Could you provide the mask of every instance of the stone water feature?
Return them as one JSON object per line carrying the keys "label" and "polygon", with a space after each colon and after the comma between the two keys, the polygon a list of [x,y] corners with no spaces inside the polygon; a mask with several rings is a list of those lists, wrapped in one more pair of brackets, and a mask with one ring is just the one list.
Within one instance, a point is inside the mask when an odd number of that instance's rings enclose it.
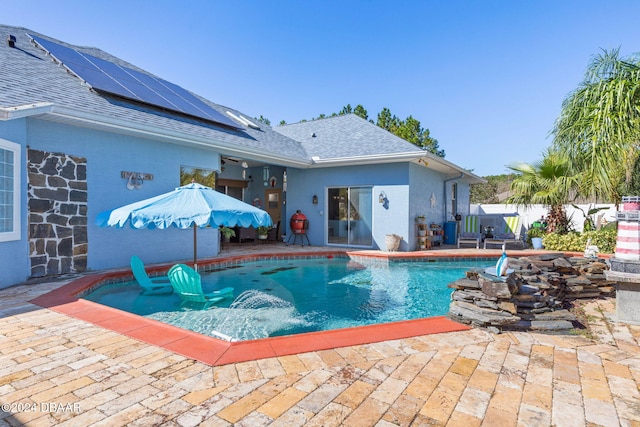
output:
{"label": "stone water feature", "polygon": [[612,295],[615,291],[614,284],[604,275],[608,268],[605,259],[578,257],[568,257],[558,252],[540,255],[509,259],[509,267],[513,272],[500,278],[480,270],[467,272],[467,277],[451,283],[449,287],[454,289],[448,317],[462,323],[499,330],[517,330],[560,331],[572,329],[577,326],[575,315],[569,310],[569,302],[576,299],[593,298]]}
{"label": "stone water feature", "polygon": [[633,324],[640,324],[640,196],[624,196],[623,201],[623,211],[617,211],[618,231],[615,256],[609,260],[612,268],[606,273],[607,279],[615,282],[617,288],[616,297],[616,316],[618,321]]}

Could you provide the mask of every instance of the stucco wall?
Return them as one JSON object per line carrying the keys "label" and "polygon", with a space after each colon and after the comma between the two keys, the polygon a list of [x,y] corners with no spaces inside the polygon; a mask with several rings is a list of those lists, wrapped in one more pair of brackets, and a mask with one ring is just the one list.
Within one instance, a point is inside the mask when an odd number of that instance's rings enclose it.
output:
{"label": "stucco wall", "polygon": [[[414,218],[419,215],[425,215],[427,224],[436,223],[444,227],[444,222],[455,221],[453,214],[451,197],[453,183],[457,184],[457,196],[456,205],[458,214],[467,215],[469,211],[469,202],[470,186],[465,180],[455,175],[451,176],[445,176],[433,170],[418,164],[411,164],[411,198],[410,217]],[[415,235],[414,239],[410,241],[410,247],[415,249]]]}
{"label": "stucco wall", "polygon": [[[219,165],[217,153],[144,139],[80,128],[30,118],[28,122],[29,146],[34,149],[59,152],[86,158],[87,162],[88,208],[88,245],[87,268],[93,270],[128,266],[131,255],[135,254],[141,257],[145,263],[153,263],[180,260],[191,260],[193,256],[193,231],[173,229],[163,230],[134,230],[127,225],[122,229],[97,227],[94,222],[98,213],[172,190],[179,185],[180,166],[186,166],[217,169]],[[198,254],[199,258],[215,256],[218,252],[218,233],[216,229],[200,229],[198,233]],[[136,190],[127,189],[127,180],[121,177],[121,171],[141,172],[153,175],[153,179],[145,181],[141,188]]]}
{"label": "stucco wall", "polygon": [[[458,209],[464,216],[469,210],[469,185],[460,179],[446,183],[447,198],[445,207],[444,193],[445,189],[444,176],[433,170],[417,164],[397,163],[395,164],[358,166],[334,168],[301,170],[289,168],[287,173],[289,178],[286,209],[287,229],[289,219],[299,208],[307,217],[310,223],[309,236],[312,245],[321,245],[326,244],[325,230],[327,205],[326,192],[327,187],[372,186],[373,208],[373,229],[374,249],[385,249],[385,235],[390,234],[397,234],[403,237],[399,250],[410,251],[416,248],[415,216],[424,214],[429,222],[442,224],[445,217],[445,209],[450,209],[451,202],[449,198],[452,182],[458,182]],[[387,197],[389,203],[379,204],[379,198],[382,191]],[[314,193],[320,199],[317,205],[311,204]]]}
{"label": "stucco wall", "polygon": [[409,219],[411,220],[411,230],[408,241],[410,250],[416,249],[416,236],[417,232],[415,222],[415,216],[424,215],[428,224],[433,223],[442,224],[445,206],[445,202],[443,199],[443,176],[433,170],[420,165],[412,164],[410,166],[411,175]]}
{"label": "stucco wall", "polygon": [[410,164],[411,178],[410,184],[411,186],[410,198],[411,196],[410,215],[412,219],[419,215],[425,215],[428,223],[434,222],[438,223],[442,222],[444,206],[442,176],[433,170],[420,165]]}
{"label": "stucco wall", "polygon": [[[286,197],[286,208],[283,218],[288,233],[290,216],[300,209],[309,221],[308,237],[312,245],[326,245],[325,229],[327,206],[326,194],[329,187],[372,186],[373,210],[372,228],[374,248],[385,248],[385,235],[395,233],[405,237],[399,250],[407,250],[407,237],[410,229],[407,215],[409,191],[408,187],[409,175],[407,164],[397,163],[398,164],[339,167],[320,169],[299,169],[287,168],[288,182]],[[385,192],[389,201],[388,208],[378,202],[381,190]],[[314,205],[311,200],[314,195],[318,195],[318,204]]]}
{"label": "stucco wall", "polygon": [[[21,190],[20,191],[20,236],[19,240],[0,242],[0,288],[6,287],[23,282],[28,278],[30,273],[29,256],[28,232],[27,197],[27,175],[26,168],[23,167],[20,173]],[[0,138],[16,143],[21,146],[20,158],[17,163],[19,165],[26,165],[26,160],[27,130],[26,119],[19,119],[7,122],[0,121]]]}

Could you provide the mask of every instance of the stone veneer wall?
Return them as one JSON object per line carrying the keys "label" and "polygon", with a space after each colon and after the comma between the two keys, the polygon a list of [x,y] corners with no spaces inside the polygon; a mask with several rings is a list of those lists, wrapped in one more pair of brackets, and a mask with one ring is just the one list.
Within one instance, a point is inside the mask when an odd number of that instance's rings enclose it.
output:
{"label": "stone veneer wall", "polygon": [[28,184],[29,232],[31,276],[35,277],[85,271],[87,264],[88,241],[87,234],[87,200],[86,159],[59,153],[52,153],[28,149]]}

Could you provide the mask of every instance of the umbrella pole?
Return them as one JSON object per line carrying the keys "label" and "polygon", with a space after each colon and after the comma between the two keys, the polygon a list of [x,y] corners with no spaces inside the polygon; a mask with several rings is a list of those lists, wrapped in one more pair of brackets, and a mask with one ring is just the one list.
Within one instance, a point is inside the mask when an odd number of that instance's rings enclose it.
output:
{"label": "umbrella pole", "polygon": [[193,260],[194,265],[194,269],[197,273],[197,232],[196,234],[197,228],[195,221],[193,226],[194,234],[194,239],[193,237],[194,245],[194,262]]}

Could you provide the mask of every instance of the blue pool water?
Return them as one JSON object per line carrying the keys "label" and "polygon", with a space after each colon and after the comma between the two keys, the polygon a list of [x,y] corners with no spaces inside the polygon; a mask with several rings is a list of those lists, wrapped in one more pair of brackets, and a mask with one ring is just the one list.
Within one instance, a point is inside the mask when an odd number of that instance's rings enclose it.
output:
{"label": "blue pool water", "polygon": [[472,268],[483,268],[493,263],[487,261],[425,262],[394,262],[386,266],[366,266],[341,258],[318,258],[270,261],[254,261],[202,273],[203,291],[207,292],[226,287],[234,287],[233,297],[218,303],[216,308],[201,311],[197,306],[181,308],[178,295],[142,296],[136,282],[103,285],[83,298],[206,335],[232,340],[245,340],[390,322],[443,315],[448,312],[451,291],[446,285],[464,276],[466,271]]}

